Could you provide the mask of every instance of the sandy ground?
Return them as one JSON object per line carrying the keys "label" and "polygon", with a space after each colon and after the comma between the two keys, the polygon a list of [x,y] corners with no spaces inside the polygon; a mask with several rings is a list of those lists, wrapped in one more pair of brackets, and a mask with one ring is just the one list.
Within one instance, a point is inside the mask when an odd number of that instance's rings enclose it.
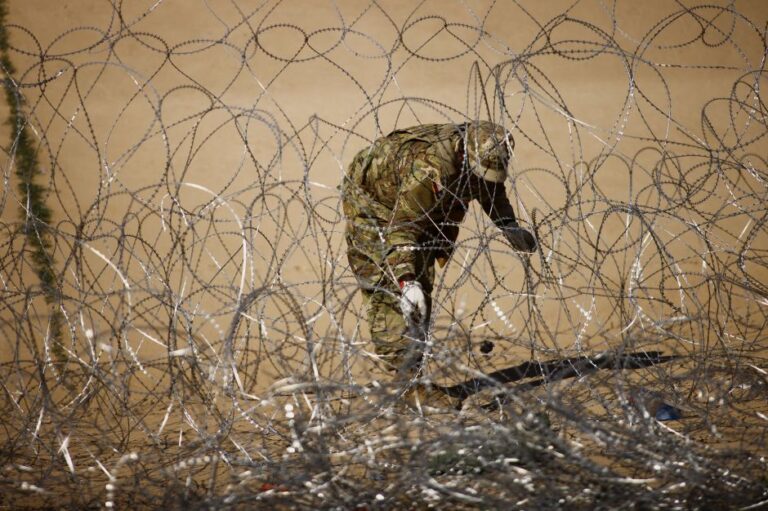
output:
{"label": "sandy ground", "polygon": [[[40,158],[58,231],[55,261],[62,273],[68,323],[66,347],[81,366],[102,364],[128,379],[138,407],[154,410],[146,420],[154,432],[165,417],[176,438],[187,393],[175,390],[201,386],[201,401],[221,399],[221,386],[234,385],[248,395],[262,395],[277,379],[369,380],[368,334],[354,280],[347,267],[337,186],[351,157],[380,134],[411,124],[491,117],[511,128],[516,140],[510,195],[523,223],[538,228],[543,250],[531,259],[527,282],[524,262],[496,238],[483,248],[494,229],[474,205],[449,266],[439,274],[435,336],[452,369],[441,377],[450,381],[520,362],[621,347],[628,350],[660,348],[701,361],[716,352],[765,356],[766,268],[764,75],[751,71],[762,67],[768,3],[736,0],[737,16],[707,6],[681,12],[697,2],[443,2],[271,1],[265,2],[135,1],[116,7],[104,0],[10,0],[10,34],[18,76],[41,150]],[[7,291],[2,361],[30,358],[32,345],[44,346],[49,310],[39,299],[25,305],[22,292],[35,284],[27,267],[2,274]],[[18,220],[19,199],[5,154],[2,222]],[[207,408],[188,405],[191,416],[215,429],[218,419]],[[685,371],[672,368],[646,375],[642,381],[660,381]],[[479,355],[477,345],[487,337],[497,341],[491,356]]]}

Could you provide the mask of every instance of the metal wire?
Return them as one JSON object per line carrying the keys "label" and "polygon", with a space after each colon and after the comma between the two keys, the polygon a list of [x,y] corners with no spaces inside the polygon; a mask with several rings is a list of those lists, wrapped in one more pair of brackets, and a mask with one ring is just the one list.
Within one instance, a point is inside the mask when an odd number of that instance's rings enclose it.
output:
{"label": "metal wire", "polygon": [[[421,2],[406,9],[380,1],[301,5],[282,1],[131,4],[114,0],[77,15],[88,22],[43,34],[7,19],[8,54],[16,70],[3,63],[9,95],[20,116],[3,166],[1,286],[0,507],[412,509],[756,509],[768,503],[768,350],[768,265],[765,76],[767,11],[757,2],[668,2],[653,12],[638,13],[617,2],[595,0],[537,6],[535,2],[453,2]],[[447,270],[437,273],[426,372],[462,404],[461,409],[435,414],[402,406],[387,375],[379,372],[355,278],[348,268],[338,185],[353,154],[396,127],[489,118],[509,128],[517,141],[509,185],[522,223],[535,232],[541,246],[530,259],[513,253],[479,209],[471,209]],[[33,142],[37,181],[53,220],[41,222],[16,172],[24,147],[21,131]],[[444,78],[446,90],[420,85],[419,75]],[[41,267],[52,269],[54,289],[40,284]],[[202,18],[203,34],[175,26]]]}

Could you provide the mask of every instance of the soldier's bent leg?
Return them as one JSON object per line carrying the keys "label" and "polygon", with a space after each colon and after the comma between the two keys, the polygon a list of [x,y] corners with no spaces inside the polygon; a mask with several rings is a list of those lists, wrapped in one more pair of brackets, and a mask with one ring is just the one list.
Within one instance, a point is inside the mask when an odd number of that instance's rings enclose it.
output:
{"label": "soldier's bent leg", "polygon": [[[414,339],[407,336],[408,326],[400,308],[398,295],[384,290],[362,290],[366,306],[372,341],[376,352],[389,370],[403,374],[414,373],[418,372],[423,357],[424,343],[425,339]],[[426,296],[428,312],[431,304],[429,295]],[[428,325],[428,316],[426,322]]]}

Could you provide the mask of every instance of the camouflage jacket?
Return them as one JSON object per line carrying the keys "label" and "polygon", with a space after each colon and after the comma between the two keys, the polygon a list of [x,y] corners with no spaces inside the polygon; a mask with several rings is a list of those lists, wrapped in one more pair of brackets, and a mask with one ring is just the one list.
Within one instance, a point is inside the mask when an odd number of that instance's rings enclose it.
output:
{"label": "camouflage jacket", "polygon": [[406,279],[416,274],[418,256],[414,250],[428,250],[437,258],[449,258],[458,235],[458,227],[465,215],[470,200],[479,200],[484,210],[499,228],[516,223],[513,209],[507,197],[504,185],[487,182],[462,171],[463,159],[461,125],[449,124],[431,124],[394,131],[358,153],[349,166],[341,187],[344,213],[347,219],[346,234],[350,264],[356,275],[374,285],[380,285],[385,276],[394,281]]}

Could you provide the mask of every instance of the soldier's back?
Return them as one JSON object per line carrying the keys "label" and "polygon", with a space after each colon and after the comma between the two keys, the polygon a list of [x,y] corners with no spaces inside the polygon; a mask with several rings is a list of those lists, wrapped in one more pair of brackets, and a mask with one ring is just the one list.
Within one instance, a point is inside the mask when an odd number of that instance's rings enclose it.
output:
{"label": "soldier's back", "polygon": [[425,124],[396,130],[378,139],[370,146],[357,154],[348,170],[348,178],[372,198],[389,208],[393,206],[402,183],[419,161],[428,161],[434,166],[444,166],[452,157],[452,136],[458,132],[455,124]]}

